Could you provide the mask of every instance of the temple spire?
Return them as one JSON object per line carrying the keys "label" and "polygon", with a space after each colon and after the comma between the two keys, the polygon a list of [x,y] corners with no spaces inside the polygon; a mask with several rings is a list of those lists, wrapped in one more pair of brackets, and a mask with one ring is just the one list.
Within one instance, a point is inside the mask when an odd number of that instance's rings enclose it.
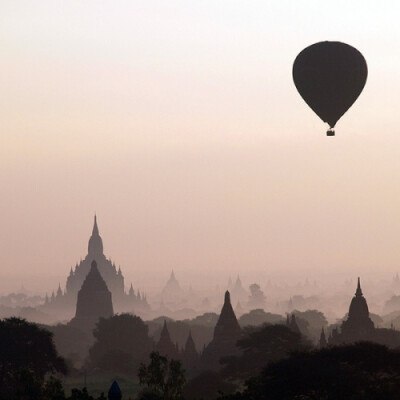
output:
{"label": "temple spire", "polygon": [[327,342],[324,329],[323,327],[321,330],[319,345],[321,349],[326,347],[327,346]]}
{"label": "temple spire", "polygon": [[214,340],[223,340],[233,338],[239,338],[241,335],[241,329],[239,325],[231,304],[230,295],[228,289],[225,293],[224,304],[221,310],[220,316],[216,325],[214,332]]}
{"label": "temple spire", "polygon": [[97,216],[95,213],[94,218],[94,224],[93,228],[92,235],[99,235],[99,232],[97,222]]}
{"label": "temple spire", "polygon": [[225,293],[225,295],[224,304],[228,305],[229,304],[230,306],[230,294],[228,290]]}
{"label": "temple spire", "polygon": [[103,245],[102,240],[99,234],[99,231],[97,223],[97,216],[95,213],[94,219],[94,223],[91,238],[90,236],[88,247],[88,253],[91,257],[95,259],[99,256],[103,255]]}
{"label": "temple spire", "polygon": [[176,347],[173,343],[170,336],[167,326],[166,320],[164,318],[164,323],[160,336],[160,338],[156,346],[157,351],[162,355],[165,356],[172,357],[176,357],[177,355]]}
{"label": "temple spire", "polygon": [[358,276],[358,280],[357,289],[355,295],[356,297],[360,297],[363,296],[363,295],[360,284],[360,279]]}

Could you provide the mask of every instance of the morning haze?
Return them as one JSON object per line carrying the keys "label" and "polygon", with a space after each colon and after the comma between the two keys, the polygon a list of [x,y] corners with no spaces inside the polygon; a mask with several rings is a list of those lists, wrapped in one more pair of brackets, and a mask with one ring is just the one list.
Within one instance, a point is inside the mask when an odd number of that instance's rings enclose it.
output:
{"label": "morning haze", "polygon": [[[1,264],[14,275],[62,275],[84,250],[82,239],[86,237],[93,212],[98,212],[107,242],[107,252],[128,268],[132,278],[147,280],[156,271],[166,277],[171,268],[179,269],[188,281],[196,271],[208,269],[223,277],[242,271],[267,274],[282,270],[297,271],[307,268],[310,273],[341,269],[344,277],[357,275],[366,270],[394,271],[399,263],[398,241],[400,226],[396,213],[400,192],[394,183],[399,176],[398,137],[392,110],[400,83],[391,73],[400,61],[364,27],[351,32],[351,24],[373,19],[391,37],[398,37],[391,14],[370,6],[357,13],[340,13],[333,27],[314,17],[312,1],[299,11],[289,1],[272,7],[258,2],[244,8],[238,2],[229,6],[174,2],[127,3],[119,8],[104,2],[59,4],[43,1],[34,5],[29,2],[4,2],[1,15],[2,45],[5,58],[1,65],[2,79],[1,191],[2,197]],[[291,68],[294,57],[304,44],[326,38],[344,39],[358,46],[368,58],[370,73],[365,92],[339,124],[335,141],[326,140],[322,123],[305,106],[292,85]],[[311,20],[319,27],[307,27]],[[383,55],[391,60],[382,64]]]}
{"label": "morning haze", "polygon": [[[297,350],[319,345],[321,327],[332,337],[331,344],[340,343],[334,332],[348,315],[350,303],[355,295],[354,315],[365,309],[361,286],[369,307],[363,322],[387,329],[400,327],[397,313],[400,228],[400,142],[398,115],[400,54],[392,49],[400,40],[397,2],[373,3],[337,1],[323,6],[317,1],[292,2],[194,1],[39,1],[2,1],[0,5],[0,261],[0,318],[17,315],[52,327],[60,353],[80,372],[88,359],[95,365],[90,321],[79,349],[60,348],[55,323],[75,328],[83,326],[77,311],[91,305],[77,305],[78,292],[89,270],[109,312],[96,318],[127,312],[135,314],[148,323],[150,339],[142,347],[148,349],[167,338],[162,316],[196,325],[195,318],[209,312],[214,314],[203,332],[192,330],[199,355],[207,347],[218,350],[227,325],[238,333],[248,320],[238,318],[260,308],[271,314],[262,322],[283,323],[292,328],[291,314],[319,310],[318,319],[297,315],[300,330],[310,342]],[[362,52],[368,62],[368,80],[362,95],[336,125],[336,137],[327,138],[325,124],[311,111],[298,94],[292,80],[292,65],[298,53],[307,46],[324,40],[347,42]],[[89,239],[95,236],[94,215],[107,262],[91,259],[104,253],[98,249],[90,251]],[[189,328],[182,333],[177,329],[170,332],[178,349],[185,344]],[[16,300],[9,293],[24,293],[29,300]],[[80,275],[69,290],[67,278]],[[169,290],[180,293],[178,297],[164,295]]]}

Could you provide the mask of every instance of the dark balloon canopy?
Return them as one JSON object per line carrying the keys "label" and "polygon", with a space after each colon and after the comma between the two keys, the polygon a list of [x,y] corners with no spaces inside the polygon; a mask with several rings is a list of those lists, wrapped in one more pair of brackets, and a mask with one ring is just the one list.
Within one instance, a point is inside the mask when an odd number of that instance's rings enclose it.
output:
{"label": "dark balloon canopy", "polygon": [[332,129],[345,112],[352,106],[364,88],[367,79],[368,71],[366,61],[362,54],[355,48],[344,43],[324,41],[314,44],[304,49],[296,58],[293,65],[293,80],[298,91],[304,100],[310,107],[323,121],[328,123],[330,127],[328,134],[335,134]]}

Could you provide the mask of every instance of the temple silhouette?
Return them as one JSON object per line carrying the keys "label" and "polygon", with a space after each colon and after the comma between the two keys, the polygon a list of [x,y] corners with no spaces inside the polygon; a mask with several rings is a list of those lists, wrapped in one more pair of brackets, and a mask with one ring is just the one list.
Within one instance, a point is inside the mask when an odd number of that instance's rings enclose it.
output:
{"label": "temple silhouette", "polygon": [[239,355],[241,352],[237,346],[237,342],[242,336],[242,332],[231,304],[230,295],[229,291],[225,291],[225,296],[224,303],[220,315],[214,330],[213,339],[203,351],[201,360],[203,365],[209,369],[219,369],[220,365],[219,361],[222,357],[229,356]]}
{"label": "temple silhouette", "polygon": [[181,302],[184,297],[184,293],[177,279],[176,279],[174,271],[172,270],[169,278],[161,292],[161,296],[162,302],[169,306],[175,307]]}
{"label": "temple silhouette", "polygon": [[361,288],[360,278],[358,278],[357,286],[355,294],[351,301],[347,318],[342,323],[340,327],[333,327],[327,339],[324,330],[321,331],[320,342],[320,348],[332,345],[350,344],[362,341],[369,341],[385,345],[389,347],[397,347],[400,342],[400,332],[392,328],[391,329],[375,327],[369,315],[368,305]]}
{"label": "temple silhouette", "polygon": [[75,268],[71,268],[69,275],[66,282],[65,291],[62,290],[60,283],[55,295],[53,292],[50,298],[46,295],[45,304],[42,306],[43,310],[50,313],[65,312],[72,314],[76,304],[78,294],[91,268],[92,262],[95,261],[97,266],[98,271],[112,295],[113,302],[114,306],[117,311],[137,311],[150,309],[144,294],[134,290],[131,282],[129,292],[125,293],[125,285],[124,278],[120,266],[117,271],[116,264],[104,255],[103,246],[103,242],[99,232],[96,215],[95,214],[93,229],[88,244],[88,252],[84,259],[75,265]]}
{"label": "temple silhouette", "polygon": [[184,347],[180,349],[177,343],[175,345],[172,340],[168,329],[166,319],[164,322],[159,341],[157,342],[155,350],[162,355],[167,357],[171,359],[177,359],[181,361],[187,373],[191,376],[197,372],[199,367],[199,362],[200,358],[199,354],[196,349],[195,343],[192,336],[191,330],[190,330]]}
{"label": "temple silhouette", "polygon": [[220,358],[227,356],[236,356],[241,354],[241,350],[237,346],[237,342],[242,336],[242,330],[239,325],[231,304],[230,295],[229,291],[226,291],[224,302],[219,318],[215,327],[212,341],[206,346],[201,354],[197,351],[195,343],[190,330],[184,347],[180,349],[177,343],[175,344],[171,338],[166,321],[165,319],[159,340],[154,348],[162,355],[173,359],[177,359],[181,360],[187,372],[191,376],[203,370],[218,370],[220,367]]}
{"label": "temple silhouette", "polygon": [[172,342],[169,332],[167,327],[166,320],[164,320],[164,324],[160,335],[160,338],[156,346],[156,351],[157,351],[162,355],[168,357],[172,359],[177,359],[179,356],[179,349],[177,345]]}
{"label": "temple silhouette", "polygon": [[81,288],[78,293],[75,317],[69,323],[77,328],[90,333],[100,318],[108,318],[114,315],[112,300],[112,295],[108,288],[97,267],[96,261],[92,261],[91,268],[84,281]]}

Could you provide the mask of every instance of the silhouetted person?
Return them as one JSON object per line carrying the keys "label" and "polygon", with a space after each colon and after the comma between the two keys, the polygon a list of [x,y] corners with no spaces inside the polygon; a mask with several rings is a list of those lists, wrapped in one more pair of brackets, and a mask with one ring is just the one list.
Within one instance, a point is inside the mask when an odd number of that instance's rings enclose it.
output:
{"label": "silhouetted person", "polygon": [[121,400],[122,398],[122,393],[118,384],[117,381],[114,380],[114,381],[111,386],[108,393],[108,400]]}

